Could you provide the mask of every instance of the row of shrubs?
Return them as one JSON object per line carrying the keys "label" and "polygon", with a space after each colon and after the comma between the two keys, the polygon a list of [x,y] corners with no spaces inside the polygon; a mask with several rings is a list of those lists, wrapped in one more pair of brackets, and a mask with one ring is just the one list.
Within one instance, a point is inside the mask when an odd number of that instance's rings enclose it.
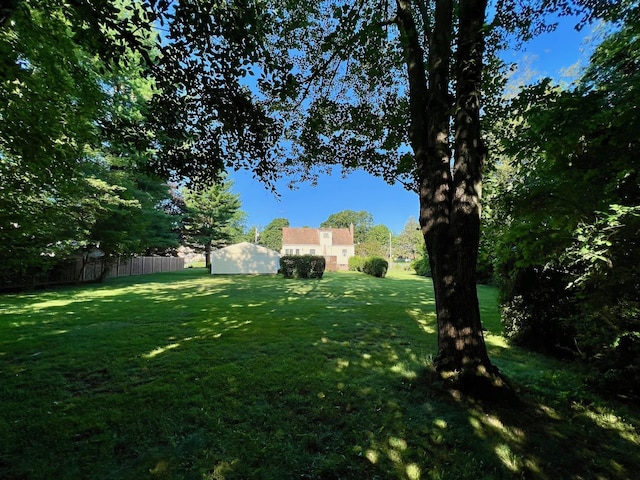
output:
{"label": "row of shrubs", "polygon": [[305,255],[288,255],[280,257],[280,273],[282,273],[285,278],[313,278],[322,279],[326,265],[326,261],[323,256]]}
{"label": "row of shrubs", "polygon": [[[326,265],[325,257],[321,256],[307,255],[289,255],[280,257],[280,273],[286,278],[315,278],[319,279],[323,277]],[[375,277],[385,277],[388,269],[388,261],[380,257],[360,257],[356,256],[349,259],[349,270],[362,272]]]}
{"label": "row of shrubs", "polygon": [[388,269],[388,261],[380,257],[363,257],[356,256],[349,258],[349,270],[362,272],[380,278],[385,277]]}

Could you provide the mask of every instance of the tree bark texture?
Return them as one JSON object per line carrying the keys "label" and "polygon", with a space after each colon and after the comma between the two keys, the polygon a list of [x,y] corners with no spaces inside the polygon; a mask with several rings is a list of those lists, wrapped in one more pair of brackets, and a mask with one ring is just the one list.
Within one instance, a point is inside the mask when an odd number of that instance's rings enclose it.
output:
{"label": "tree bark texture", "polygon": [[211,257],[212,247],[211,240],[207,240],[205,244],[205,255],[204,253],[205,259],[205,266],[209,271],[211,268]]}
{"label": "tree bark texture", "polygon": [[487,0],[460,0],[456,67],[456,101],[454,121],[454,133],[455,145],[454,152],[452,201],[449,233],[448,252],[445,256],[445,261],[450,264],[451,281],[446,282],[444,300],[447,309],[450,313],[439,322],[439,346],[438,367],[444,370],[468,369],[492,374],[493,368],[487,355],[482,328],[476,286],[476,270],[480,231],[480,210],[482,175],[482,167],[486,153],[481,137],[480,122],[480,89],[484,43],[483,27]]}
{"label": "tree bark texture", "polygon": [[[433,27],[429,33],[428,76],[425,71],[425,54],[421,47],[409,0],[397,0],[398,22],[403,40],[408,75],[411,123],[410,138],[418,173],[420,204],[420,222],[431,266],[435,294],[438,328],[438,353],[435,367],[442,373],[455,372],[463,376],[491,376],[495,372],[488,357],[482,330],[476,286],[476,268],[480,226],[481,171],[485,153],[480,133],[480,80],[482,71],[483,33],[486,0],[459,0],[457,32],[453,20],[454,0],[437,0],[435,4]],[[449,93],[453,36],[457,33],[456,65],[456,104]],[[453,132],[455,145],[455,157],[452,165],[450,144],[452,111],[454,115]]]}

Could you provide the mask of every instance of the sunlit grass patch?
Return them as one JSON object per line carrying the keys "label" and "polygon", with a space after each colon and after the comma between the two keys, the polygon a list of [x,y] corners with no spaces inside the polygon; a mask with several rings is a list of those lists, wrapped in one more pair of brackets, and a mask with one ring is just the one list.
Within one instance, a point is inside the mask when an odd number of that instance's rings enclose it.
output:
{"label": "sunlit grass patch", "polygon": [[588,397],[581,387],[579,373],[570,366],[511,347],[501,338],[495,289],[479,288],[488,347],[495,362],[520,390],[527,407],[490,410],[453,399],[425,380],[424,374],[436,352],[436,333],[431,281],[394,270],[383,280],[352,272],[328,274],[321,280],[299,281],[266,276],[216,277],[201,269],[187,269],[182,272],[110,280],[106,284],[0,297],[0,478],[96,478],[291,479],[296,478],[383,479],[576,478],[627,478],[640,467],[636,411]]}

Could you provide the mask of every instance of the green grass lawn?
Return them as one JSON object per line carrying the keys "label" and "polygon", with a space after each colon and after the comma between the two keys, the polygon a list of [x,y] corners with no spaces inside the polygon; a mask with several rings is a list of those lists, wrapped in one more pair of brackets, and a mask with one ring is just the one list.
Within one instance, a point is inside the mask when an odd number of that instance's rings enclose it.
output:
{"label": "green grass lawn", "polygon": [[507,345],[501,337],[495,289],[478,287],[492,360],[513,382],[524,402],[523,406],[487,408],[459,398],[425,380],[436,343],[431,281],[396,270],[383,280],[352,272],[327,274],[323,280],[289,280],[270,276],[218,277],[196,268],[178,272],[108,280],[105,284],[0,297],[0,479],[11,479],[437,479],[528,478],[551,479],[634,479],[640,470],[638,410],[607,402],[584,391],[579,370]]}

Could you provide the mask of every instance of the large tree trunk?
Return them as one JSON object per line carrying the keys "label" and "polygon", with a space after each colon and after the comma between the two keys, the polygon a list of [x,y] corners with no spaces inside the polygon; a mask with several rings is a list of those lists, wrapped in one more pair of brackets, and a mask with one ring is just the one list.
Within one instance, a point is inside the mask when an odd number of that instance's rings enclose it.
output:
{"label": "large tree trunk", "polygon": [[496,381],[495,370],[488,357],[482,331],[476,285],[476,269],[480,221],[481,170],[485,152],[480,136],[479,113],[479,92],[482,69],[483,31],[486,0],[460,0],[456,72],[455,133],[455,161],[452,169],[449,143],[451,115],[454,106],[449,91],[453,27],[453,0],[438,0],[435,4],[433,30],[429,32],[428,81],[424,69],[424,57],[408,0],[398,0],[398,23],[405,43],[405,59],[408,71],[411,121],[410,138],[418,172],[420,203],[420,222],[432,270],[438,325],[438,352],[435,368],[445,377],[454,376],[469,385],[480,385],[474,379]]}
{"label": "large tree trunk", "polygon": [[438,283],[436,303],[438,310],[438,349],[437,368],[442,371],[454,371],[475,375],[490,375],[494,370],[487,354],[482,330],[476,286],[476,268],[480,229],[481,172],[486,152],[481,138],[480,125],[480,83],[482,71],[483,30],[486,0],[460,0],[459,5],[459,25],[456,70],[456,104],[454,124],[455,154],[453,169],[453,187],[450,193],[451,208],[446,241],[432,246],[434,266],[438,274],[434,281]]}

